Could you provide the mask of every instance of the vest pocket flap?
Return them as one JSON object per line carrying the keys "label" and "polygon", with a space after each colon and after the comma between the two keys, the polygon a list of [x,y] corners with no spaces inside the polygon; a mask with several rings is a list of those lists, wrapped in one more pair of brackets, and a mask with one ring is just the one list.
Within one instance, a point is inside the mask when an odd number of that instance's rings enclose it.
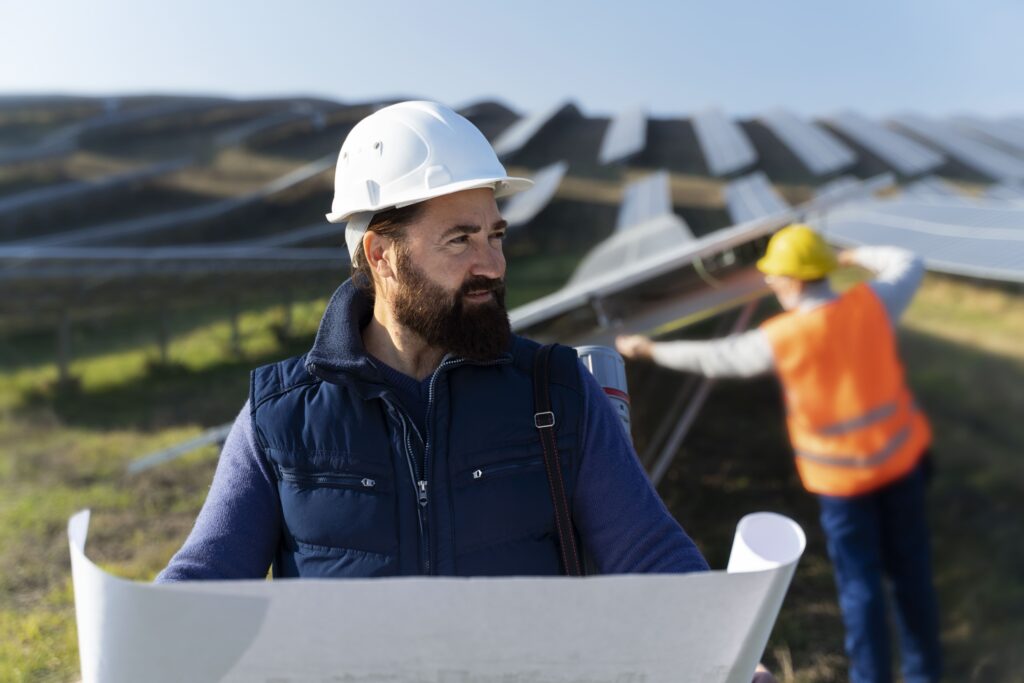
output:
{"label": "vest pocket flap", "polygon": [[[486,472],[490,468],[504,467],[519,462],[530,462],[537,461],[543,464],[543,446],[535,429],[528,436],[514,441],[494,443],[485,448],[469,451],[452,446],[450,460],[453,468],[460,473],[482,469]],[[558,434],[557,445],[564,466],[572,463],[576,448],[577,436],[575,432]],[[463,478],[459,476],[460,483]]]}
{"label": "vest pocket flap", "polygon": [[390,482],[379,475],[361,472],[313,471],[301,470],[294,468],[277,467],[277,473],[281,482],[299,489],[328,488],[351,489],[371,493],[385,493],[390,492]]}
{"label": "vest pocket flap", "polygon": [[324,548],[359,550],[365,553],[396,554],[395,519],[395,499],[392,480],[364,472],[311,470],[278,466],[279,489],[285,536],[301,544],[299,550],[323,552]]}

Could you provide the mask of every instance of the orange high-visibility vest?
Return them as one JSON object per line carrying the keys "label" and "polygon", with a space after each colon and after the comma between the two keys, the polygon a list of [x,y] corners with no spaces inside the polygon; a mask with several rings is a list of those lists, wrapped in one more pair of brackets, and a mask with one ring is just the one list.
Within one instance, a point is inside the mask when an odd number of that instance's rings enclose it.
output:
{"label": "orange high-visibility vest", "polygon": [[808,491],[832,496],[851,496],[873,491],[911,471],[931,441],[930,427],[905,383],[903,367],[898,357],[895,334],[884,305],[870,287],[861,283],[831,302],[808,311],[789,311],[764,322],[761,327],[768,337],[785,396],[787,424],[801,480]]}

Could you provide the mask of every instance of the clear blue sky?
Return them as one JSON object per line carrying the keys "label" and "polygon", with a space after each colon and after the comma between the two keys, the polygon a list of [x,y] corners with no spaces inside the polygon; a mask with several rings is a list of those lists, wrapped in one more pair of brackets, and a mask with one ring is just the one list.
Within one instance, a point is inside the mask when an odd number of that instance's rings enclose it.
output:
{"label": "clear blue sky", "polygon": [[570,96],[589,112],[611,112],[623,104],[642,104],[655,114],[682,114],[714,103],[739,116],[782,104],[804,114],[818,114],[849,106],[875,116],[910,109],[931,113],[1024,114],[1024,0],[653,1],[480,1],[319,0],[224,2],[217,0],[32,0],[0,0],[0,94],[182,92],[241,96],[295,94],[321,95],[347,101],[398,95],[424,96],[459,105],[484,97],[499,97],[518,110],[536,110]]}

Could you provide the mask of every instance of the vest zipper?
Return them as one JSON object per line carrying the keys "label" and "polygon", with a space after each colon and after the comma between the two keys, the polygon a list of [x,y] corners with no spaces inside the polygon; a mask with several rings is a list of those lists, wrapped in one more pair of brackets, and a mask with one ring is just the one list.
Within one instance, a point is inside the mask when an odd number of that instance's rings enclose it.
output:
{"label": "vest zipper", "polygon": [[[426,411],[426,440],[419,432],[412,421],[399,406],[397,401],[393,402],[380,397],[394,409],[402,421],[407,460],[411,471],[417,498],[417,506],[424,574],[431,576],[434,572],[432,564],[433,546],[431,542],[429,504],[429,460],[431,445],[431,415],[435,393],[435,383],[441,372],[469,362],[461,358],[452,358],[442,361],[432,374],[428,390],[428,401]],[[422,468],[418,463],[409,438],[410,427],[416,433],[423,447]],[[326,375],[333,375],[334,373],[311,363],[308,367],[310,373],[322,378]],[[471,363],[480,366],[490,366],[503,364],[509,362],[509,358],[499,358],[491,361]]]}
{"label": "vest zipper", "polygon": [[[431,438],[432,414],[435,396],[435,388],[436,382],[441,373],[467,363],[466,359],[458,358],[442,359],[442,361],[432,374],[428,388],[428,399],[425,416],[426,438],[424,445],[423,474],[420,503],[422,510],[426,511],[427,499],[427,488],[429,480],[429,466],[432,442]],[[506,363],[506,359],[496,359],[492,361],[474,362],[473,365],[482,366],[491,366]],[[433,554],[433,547],[428,536],[427,541],[427,555],[429,559]],[[451,519],[448,525],[452,526],[454,522]],[[452,538],[452,547],[454,547],[454,538]]]}
{"label": "vest zipper", "polygon": [[414,431],[424,447],[424,463],[426,458],[425,443],[411,419],[396,404],[392,404],[402,423],[407,460],[417,499],[417,515],[419,531],[421,563],[424,574],[429,575],[431,571],[430,536],[429,517],[427,507],[429,501],[425,476],[425,468],[420,468],[411,443],[410,431]]}
{"label": "vest zipper", "polygon": [[324,473],[316,474],[309,474],[280,468],[279,475],[283,481],[299,484],[313,484],[333,488],[352,488],[373,491],[377,485],[376,478],[357,474],[328,474]]}

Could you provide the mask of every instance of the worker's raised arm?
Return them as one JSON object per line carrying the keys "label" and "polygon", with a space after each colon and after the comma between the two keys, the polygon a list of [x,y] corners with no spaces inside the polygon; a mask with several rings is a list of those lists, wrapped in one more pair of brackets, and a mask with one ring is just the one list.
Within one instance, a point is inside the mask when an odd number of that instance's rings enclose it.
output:
{"label": "worker's raised arm", "polygon": [[617,350],[628,358],[649,359],[662,366],[677,370],[696,373],[709,377],[752,377],[770,372],[774,369],[772,349],[766,335],[760,330],[753,330],[710,341],[690,341],[654,342],[643,336],[621,336],[616,341]]}
{"label": "worker's raised arm", "polygon": [[912,252],[898,247],[880,246],[863,246],[841,252],[838,261],[843,265],[854,265],[867,269],[876,275],[870,285],[882,301],[893,323],[899,320],[920,284],[924,273],[924,261]]}

